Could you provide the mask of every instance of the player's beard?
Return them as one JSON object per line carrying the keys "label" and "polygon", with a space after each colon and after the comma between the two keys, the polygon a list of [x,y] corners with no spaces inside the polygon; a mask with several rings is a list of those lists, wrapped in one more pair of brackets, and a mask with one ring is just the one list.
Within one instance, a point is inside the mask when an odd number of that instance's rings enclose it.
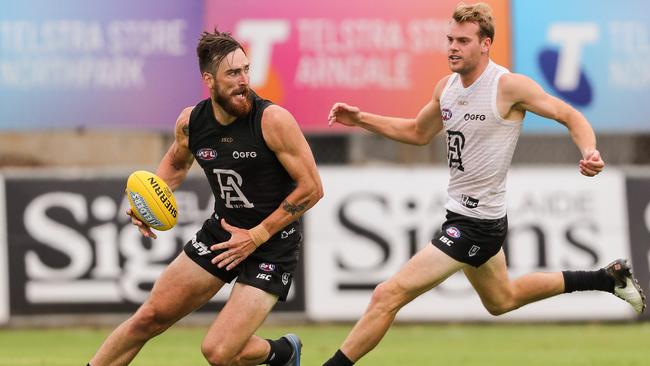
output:
{"label": "player's beard", "polygon": [[[249,87],[245,86],[235,90],[231,93],[227,94],[218,88],[217,89],[214,94],[214,101],[227,113],[238,118],[243,117],[249,114],[252,107],[252,96]],[[243,94],[243,100],[236,96],[239,94]]]}

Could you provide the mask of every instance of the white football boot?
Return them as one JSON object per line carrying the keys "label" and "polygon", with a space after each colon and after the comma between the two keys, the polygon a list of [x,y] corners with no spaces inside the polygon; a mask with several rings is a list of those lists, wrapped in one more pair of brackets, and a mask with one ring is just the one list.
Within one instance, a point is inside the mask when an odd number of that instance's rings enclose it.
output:
{"label": "white football boot", "polygon": [[636,278],[634,278],[632,270],[626,259],[617,259],[605,267],[606,273],[615,280],[614,295],[624,300],[630,304],[639,315],[646,309],[646,298]]}

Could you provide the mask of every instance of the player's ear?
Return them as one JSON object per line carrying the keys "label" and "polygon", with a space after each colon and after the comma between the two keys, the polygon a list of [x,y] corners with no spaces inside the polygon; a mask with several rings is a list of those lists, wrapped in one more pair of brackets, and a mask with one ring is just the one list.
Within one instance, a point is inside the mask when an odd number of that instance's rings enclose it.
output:
{"label": "player's ear", "polygon": [[202,78],[204,83],[208,89],[214,89],[215,83],[216,81],[213,74],[206,71],[202,73]]}
{"label": "player's ear", "polygon": [[481,41],[482,52],[486,54],[489,50],[492,42],[491,38],[487,37],[484,37]]}

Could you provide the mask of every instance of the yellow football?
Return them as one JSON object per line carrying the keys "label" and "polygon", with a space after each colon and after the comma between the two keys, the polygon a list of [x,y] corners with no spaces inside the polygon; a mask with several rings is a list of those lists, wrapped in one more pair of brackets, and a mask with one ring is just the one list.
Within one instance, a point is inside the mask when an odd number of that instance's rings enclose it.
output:
{"label": "yellow football", "polygon": [[128,177],[126,188],[126,195],[130,203],[131,208],[136,217],[151,228],[162,231],[168,230],[176,226],[178,213],[175,199],[172,192],[167,185],[161,178],[150,172],[146,171],[135,171]]}

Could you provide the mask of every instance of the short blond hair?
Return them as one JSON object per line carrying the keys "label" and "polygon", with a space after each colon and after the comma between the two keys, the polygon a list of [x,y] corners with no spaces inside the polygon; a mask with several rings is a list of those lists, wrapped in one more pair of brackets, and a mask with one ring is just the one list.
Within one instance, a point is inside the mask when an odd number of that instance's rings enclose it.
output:
{"label": "short blond hair", "polygon": [[477,3],[472,5],[468,5],[462,2],[457,5],[452,17],[458,23],[470,22],[475,23],[479,26],[479,35],[481,39],[488,37],[493,43],[494,39],[494,35],[495,31],[494,20],[491,7],[485,3]]}

